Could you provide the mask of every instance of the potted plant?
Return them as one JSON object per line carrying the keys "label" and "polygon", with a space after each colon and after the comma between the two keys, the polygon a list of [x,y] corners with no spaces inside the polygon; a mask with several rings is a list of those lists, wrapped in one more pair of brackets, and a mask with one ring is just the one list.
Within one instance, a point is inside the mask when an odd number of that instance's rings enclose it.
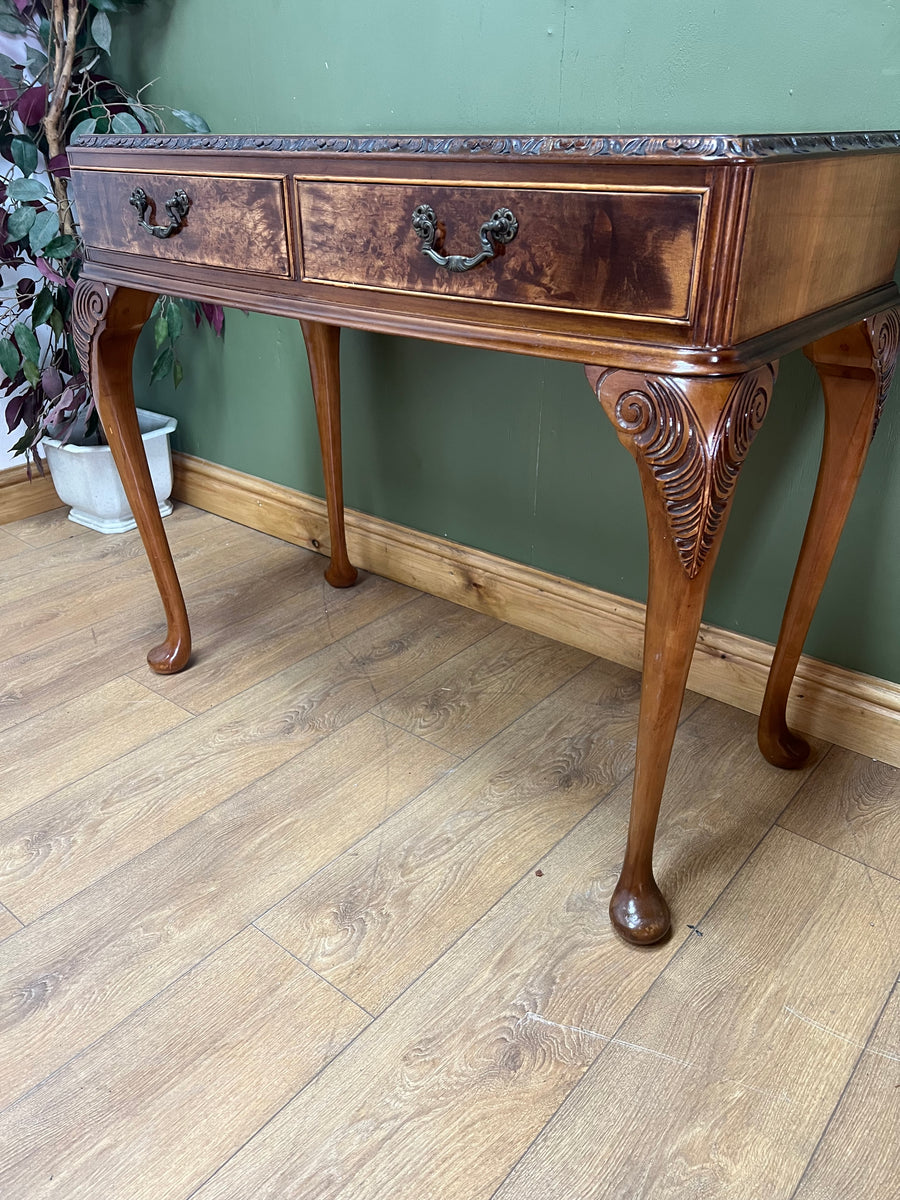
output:
{"label": "potted plant", "polygon": [[[59,497],[74,506],[73,518],[100,530],[133,526],[71,334],[72,295],[84,259],[76,214],[69,200],[67,147],[80,133],[153,133],[163,130],[162,109],[127,91],[107,75],[112,34],[109,14],[143,4],[144,0],[0,0],[0,37],[7,53],[0,53],[0,274],[0,396],[9,432],[22,430],[10,452],[25,455],[29,471],[42,469],[39,447],[44,446]],[[208,323],[221,335],[224,317],[220,307],[161,296],[151,316],[156,346],[150,382],[171,375],[177,387],[183,375],[175,347],[185,325]],[[156,491],[164,512],[172,482],[168,435],[175,426],[170,418],[141,415],[146,444],[159,443],[147,458],[163,475]],[[84,506],[90,495],[103,493],[99,471],[113,474],[115,502],[91,519]],[[70,483],[58,473],[63,460],[79,473],[86,468],[92,478],[72,492]],[[181,109],[171,113],[192,131],[209,131],[199,116]]]}

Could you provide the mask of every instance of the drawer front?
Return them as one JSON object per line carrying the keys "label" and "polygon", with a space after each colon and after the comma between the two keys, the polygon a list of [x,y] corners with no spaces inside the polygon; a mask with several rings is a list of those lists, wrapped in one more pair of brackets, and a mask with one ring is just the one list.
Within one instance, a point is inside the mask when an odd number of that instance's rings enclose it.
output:
{"label": "drawer front", "polygon": [[[257,274],[286,277],[291,274],[284,177],[210,176],[185,173],[124,172],[98,169],[74,169],[73,184],[79,217],[87,247],[122,252],[162,261],[245,270]],[[182,189],[191,201],[180,228],[169,237],[158,238],[139,225],[140,212],[129,202],[136,188],[143,189],[150,204],[144,216],[145,222],[161,228],[170,225],[165,203]]]}
{"label": "drawer front", "polygon": [[[682,322],[690,318],[705,206],[705,191],[667,190],[624,191],[542,187],[464,186],[354,182],[298,178],[303,280],[544,308]],[[517,234],[509,244],[497,246],[497,256],[465,272],[453,273],[429,261],[412,226],[412,210],[425,203],[433,209],[439,226],[435,249],[443,255],[475,256],[481,249],[479,229],[500,208],[509,208],[518,222]]]}

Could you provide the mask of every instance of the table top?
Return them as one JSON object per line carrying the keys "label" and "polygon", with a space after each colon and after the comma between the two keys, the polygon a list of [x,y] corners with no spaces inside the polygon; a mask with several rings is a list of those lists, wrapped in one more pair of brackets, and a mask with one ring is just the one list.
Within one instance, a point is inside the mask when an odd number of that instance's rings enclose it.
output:
{"label": "table top", "polygon": [[[891,306],[900,295],[893,281],[900,231],[900,132],[869,132],[688,136],[398,136],[181,134],[85,135],[70,150],[73,186],[86,244],[86,278],[336,324],[610,366],[628,362],[650,371],[709,374],[754,368],[831,331]],[[186,205],[177,229],[166,229],[165,212],[177,193]]]}

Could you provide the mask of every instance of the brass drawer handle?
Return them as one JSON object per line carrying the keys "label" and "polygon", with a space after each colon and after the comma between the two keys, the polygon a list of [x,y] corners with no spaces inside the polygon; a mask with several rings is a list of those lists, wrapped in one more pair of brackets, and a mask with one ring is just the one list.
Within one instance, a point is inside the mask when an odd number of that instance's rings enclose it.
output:
{"label": "brass drawer handle", "polygon": [[431,206],[425,204],[415,207],[412,216],[412,229],[423,242],[421,252],[437,265],[455,273],[467,271],[494,257],[497,252],[494,243],[507,244],[514,239],[518,231],[518,222],[509,208],[501,208],[495,211],[490,219],[481,226],[480,239],[483,249],[477,254],[471,257],[456,255],[442,256],[433,249],[437,234],[437,218]]}
{"label": "brass drawer handle", "polygon": [[190,205],[190,199],[184,190],[180,189],[164,204],[170,219],[167,226],[148,224],[144,218],[150,203],[144,190],[139,187],[133,191],[129,203],[138,211],[138,222],[139,226],[158,238],[163,239],[175,234],[181,229]]}

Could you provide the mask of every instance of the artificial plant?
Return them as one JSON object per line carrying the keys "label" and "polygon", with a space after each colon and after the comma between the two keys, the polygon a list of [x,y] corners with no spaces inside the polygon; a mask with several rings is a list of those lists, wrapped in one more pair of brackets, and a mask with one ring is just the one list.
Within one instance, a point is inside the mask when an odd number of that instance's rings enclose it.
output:
{"label": "artificial plant", "polygon": [[[0,397],[9,431],[25,429],[11,451],[39,464],[36,447],[47,432],[66,440],[80,417],[89,436],[102,436],[86,376],[77,356],[69,327],[73,291],[83,263],[83,249],[75,213],[68,196],[69,171],[66,147],[82,133],[136,134],[163,130],[162,109],[145,101],[142,89],[133,95],[108,76],[112,29],[109,14],[140,6],[145,0],[0,0],[0,33],[16,39],[0,57],[0,239],[0,372]],[[220,334],[224,318],[220,307],[161,297],[153,312],[156,349],[150,382],[171,374],[177,387],[183,374],[174,346],[187,320],[199,325],[205,320]],[[200,117],[184,110],[167,110],[190,129],[201,132],[209,129]]]}

